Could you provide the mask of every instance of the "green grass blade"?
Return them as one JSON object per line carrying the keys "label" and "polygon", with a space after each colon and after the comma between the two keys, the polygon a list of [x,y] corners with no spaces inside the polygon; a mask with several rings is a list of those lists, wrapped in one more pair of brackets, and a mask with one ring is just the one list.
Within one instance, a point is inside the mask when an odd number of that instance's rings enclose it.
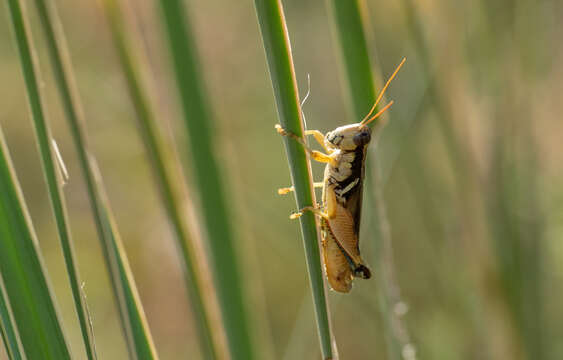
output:
{"label": "green grass blade", "polygon": [[[38,71],[36,65],[32,46],[31,35],[25,16],[25,10],[19,0],[10,0],[8,3],[16,41],[18,48],[32,116],[38,141],[42,163],[54,212],[62,246],[64,250],[65,260],[72,285],[78,286],[78,300],[77,304],[79,314],[82,299],[79,292],[79,285],[76,271],[69,230],[64,206],[61,195],[61,185],[56,173],[49,133],[45,120],[45,115],[37,75]],[[56,350],[61,356],[68,356],[68,350],[62,332],[58,341],[61,348]]]}
{"label": "green grass blade", "polygon": [[[370,61],[360,6],[360,2],[357,0],[346,1],[326,0],[331,9],[331,15],[342,67],[342,78],[345,89],[344,93],[350,104],[354,121],[360,121],[369,111],[375,100],[375,91]],[[379,122],[382,118],[375,120]]]}
{"label": "green grass blade", "polygon": [[[287,28],[284,17],[281,2],[270,0],[255,0],[255,5],[260,27],[277,105],[278,116],[282,127],[300,137],[303,137],[303,125],[301,117],[297,87]],[[300,219],[310,281],[315,308],[318,334],[320,339],[322,355],[325,360],[333,357],[331,331],[329,321],[326,294],[321,266],[317,230],[314,215],[307,211]],[[289,163],[298,208],[314,205],[314,199],[310,166],[303,147],[297,142],[284,136],[284,141]]]}
{"label": "green grass blade", "polygon": [[156,115],[143,84],[140,62],[136,57],[131,43],[122,27],[123,20],[117,0],[104,1],[104,5],[118,54],[132,101],[137,114],[139,129],[152,165],[153,173],[159,189],[164,207],[176,236],[177,247],[180,251],[184,269],[184,275],[193,316],[195,320],[198,331],[202,353],[205,359],[217,359],[217,352],[214,344],[220,344],[219,340],[213,341],[214,336],[219,336],[223,329],[215,329],[212,333],[208,315],[212,310],[209,303],[205,303],[203,299],[204,293],[202,289],[203,280],[199,274],[194,257],[196,251],[192,245],[182,208],[179,183],[174,182],[180,175],[174,172],[175,168],[167,161],[163,140],[157,125]]}
{"label": "green grass blade", "polygon": [[[9,156],[3,136],[0,131],[0,270],[8,299],[19,334],[24,351],[29,359],[42,359],[59,360],[70,359],[70,355],[53,299],[51,291],[47,282],[46,275],[38,245]],[[10,5],[11,15],[18,15],[19,7],[14,0]],[[22,17],[13,16],[16,22]],[[21,22],[16,26],[24,26]]]}
{"label": "green grass blade", "polygon": [[65,113],[71,129],[71,133],[78,155],[80,165],[84,174],[88,194],[105,259],[109,271],[114,293],[118,302],[122,323],[127,339],[131,356],[140,359],[156,359],[157,357],[151,336],[147,326],[144,313],[120,238],[114,223],[112,215],[102,182],[92,157],[90,157],[84,127],[84,114],[77,94],[63,31],[54,6],[47,7],[39,0],[38,7],[47,42],[47,47],[53,68],[57,87],[60,93]]}
{"label": "green grass blade", "polygon": [[254,359],[256,354],[250,335],[249,323],[244,303],[243,287],[234,247],[235,238],[219,167],[213,149],[211,133],[212,118],[204,90],[200,67],[198,63],[197,53],[186,11],[180,0],[160,0],[165,30],[168,40],[179,92],[193,164],[192,173],[200,195],[200,204],[208,238],[208,246],[213,272],[214,282],[218,295],[219,304],[226,332],[229,349],[233,359]]}
{"label": "green grass blade", "polygon": [[[375,90],[363,22],[360,0],[345,1],[333,0],[328,0],[341,61],[343,69],[343,78],[346,90],[345,92],[350,103],[354,122],[359,121],[368,113],[375,100]],[[379,285],[378,301],[384,321],[385,335],[389,359],[401,359],[404,349],[409,343],[408,335],[401,337],[400,333],[407,334],[405,329],[397,330],[397,326],[403,326],[393,311],[393,306],[400,300],[399,296],[394,296],[391,287],[398,289],[394,275],[390,227],[387,218],[382,185],[377,159],[368,157],[367,166],[373,175],[370,182],[371,186],[366,186],[368,202],[373,208],[377,223],[375,234],[377,253],[376,275]]]}
{"label": "green grass blade", "polygon": [[[528,120],[531,116],[523,104],[514,103],[511,111],[495,124],[493,132],[498,140],[493,147],[491,171],[487,200],[489,226],[493,252],[496,258],[496,263],[500,293],[506,305],[514,331],[514,350],[525,358],[532,359],[541,359],[546,358],[544,342],[546,327],[543,321],[543,313],[544,280],[541,275],[543,270],[542,256],[545,250],[545,221],[542,217],[543,212],[537,177],[539,169],[538,145]],[[518,119],[516,130],[521,138],[502,137],[506,128],[514,119]],[[525,142],[525,151],[514,150],[519,148],[515,141]],[[524,214],[513,209],[526,209]]]}
{"label": "green grass blade", "polygon": [[[439,72],[433,70],[431,54],[428,52],[429,47],[425,38],[423,25],[412,0],[403,0],[403,4],[405,11],[407,29],[413,41],[421,66],[422,73],[428,85],[427,92],[428,101],[436,113],[439,121],[440,129],[443,134],[444,142],[448,149],[447,153],[456,177],[456,186],[462,190],[456,192],[462,196],[472,193],[466,189],[474,185],[472,179],[473,174],[466,168],[473,163],[473,160],[469,157],[470,153],[464,149],[463,143],[456,132],[451,121],[453,117],[452,112],[447,105],[447,99],[441,95],[438,88],[437,73]],[[468,202],[468,199],[463,199],[464,204]]]}
{"label": "green grass blade", "polygon": [[[16,29],[16,32],[21,32],[21,36],[17,36],[18,45],[21,54],[22,66],[24,70],[28,95],[31,102],[34,127],[38,144],[43,171],[46,181],[62,249],[76,311],[78,316],[86,351],[90,360],[95,359],[93,334],[89,331],[88,318],[84,299],[81,295],[81,282],[73,247],[72,238],[62,192],[62,183],[58,171],[54,152],[51,141],[52,137],[47,122],[45,109],[42,103],[42,96],[37,78],[38,70],[31,58],[33,51],[30,31],[23,29]],[[49,21],[43,1],[36,1],[45,28],[51,28],[44,24]],[[20,19],[13,24],[25,23],[24,12],[19,13]],[[14,17],[19,15],[14,13]]]}
{"label": "green grass blade", "polygon": [[6,352],[10,360],[19,360],[23,359],[23,350],[21,347],[21,342],[16,327],[12,312],[8,302],[8,299],[1,275],[0,277],[0,334],[6,350]]}
{"label": "green grass blade", "polygon": [[[120,306],[120,313],[125,330],[130,353],[133,358],[139,360],[146,360],[159,359],[149,330],[144,312],[126,254],[112,214],[105,193],[101,193],[99,208],[100,213],[99,216],[102,223],[104,234],[104,244],[103,248],[111,274],[112,284]],[[99,188],[102,186],[102,179],[97,167],[93,167],[96,184]]]}

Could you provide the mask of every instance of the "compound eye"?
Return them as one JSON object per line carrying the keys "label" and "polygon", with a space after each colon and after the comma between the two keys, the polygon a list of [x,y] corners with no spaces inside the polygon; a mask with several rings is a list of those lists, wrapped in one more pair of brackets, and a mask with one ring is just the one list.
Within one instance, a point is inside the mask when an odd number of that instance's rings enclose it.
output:
{"label": "compound eye", "polygon": [[353,140],[356,145],[359,146],[363,146],[369,143],[371,139],[371,135],[369,131],[362,131],[354,136]]}

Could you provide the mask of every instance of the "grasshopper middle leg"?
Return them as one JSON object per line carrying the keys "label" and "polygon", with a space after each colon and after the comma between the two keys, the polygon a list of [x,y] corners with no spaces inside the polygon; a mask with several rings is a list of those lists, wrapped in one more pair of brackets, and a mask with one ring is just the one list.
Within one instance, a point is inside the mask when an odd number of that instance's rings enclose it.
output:
{"label": "grasshopper middle leg", "polygon": [[[285,195],[291,192],[295,191],[294,185],[290,187],[279,188],[278,190],[278,194],[281,195]],[[321,188],[324,186],[324,182],[314,182],[313,184],[314,188]]]}
{"label": "grasshopper middle leg", "polygon": [[324,205],[324,211],[320,208],[316,206],[308,206],[301,209],[297,212],[290,215],[290,219],[296,219],[302,216],[305,211],[310,211],[319,216],[327,220],[331,220],[335,218],[336,214],[337,207],[337,203],[336,196],[334,190],[334,185],[329,184],[326,191],[326,197]]}

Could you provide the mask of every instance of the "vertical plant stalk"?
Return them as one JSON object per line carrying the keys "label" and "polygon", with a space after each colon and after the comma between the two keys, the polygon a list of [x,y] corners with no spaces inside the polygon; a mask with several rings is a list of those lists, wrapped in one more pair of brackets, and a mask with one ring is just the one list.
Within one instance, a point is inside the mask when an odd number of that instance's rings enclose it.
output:
{"label": "vertical plant stalk", "polygon": [[89,154],[86,133],[83,127],[84,121],[84,116],[72,74],[70,61],[62,27],[54,6],[47,6],[44,0],[35,0],[37,5],[47,43],[47,47],[64,110],[71,129],[71,133],[78,155],[80,165],[84,174],[87,190],[106,264],[110,273],[110,277],[131,356],[139,359],[156,359],[157,357],[152,338],[148,329],[144,313],[124,249],[115,224],[103,186],[102,181],[94,160]]}
{"label": "vertical plant stalk", "polygon": [[[337,0],[327,0],[330,10],[333,25],[333,29],[341,61],[342,76],[353,117],[357,121],[363,118],[375,101],[375,90],[363,22],[362,11],[364,4],[362,0],[341,1]],[[381,290],[379,294],[379,301],[385,326],[388,351],[388,358],[393,359],[401,359],[406,354],[414,356],[413,349],[407,331],[401,320],[394,310],[395,305],[401,303],[399,287],[394,274],[394,269],[390,225],[387,218],[382,185],[375,152],[376,143],[372,145],[371,155],[368,159],[368,168],[372,168],[370,177],[371,186],[366,187],[367,194],[377,219],[376,233],[377,263],[377,274]]]}
{"label": "vertical plant stalk", "polygon": [[18,331],[16,327],[11,308],[8,302],[8,298],[0,273],[0,335],[4,344],[8,357],[12,360],[19,360],[23,359],[23,351]]}
{"label": "vertical plant stalk", "polygon": [[[255,0],[255,6],[260,27],[276,101],[279,120],[283,128],[299,137],[303,137],[303,124],[300,110],[298,93],[288,33],[280,0]],[[311,288],[314,303],[318,331],[323,359],[329,359],[333,358],[332,339],[325,288],[321,265],[317,227],[314,215],[310,212],[305,212],[300,221]],[[284,142],[294,186],[297,205],[299,209],[315,204],[312,183],[311,167],[302,145],[290,138],[284,136]]]}
{"label": "vertical plant stalk", "polygon": [[[512,351],[528,359],[545,359],[545,333],[548,329],[543,323],[542,305],[543,299],[542,257],[545,240],[541,203],[538,191],[537,175],[540,170],[536,140],[528,120],[533,117],[528,108],[527,98],[518,99],[518,95],[508,90],[504,102],[507,110],[496,109],[496,121],[493,131],[496,140],[493,146],[490,181],[487,200],[487,210],[493,250],[497,262],[500,290],[514,330]],[[514,126],[514,136],[503,138],[508,126]],[[513,209],[526,209],[520,211]]]}
{"label": "vertical plant stalk", "polygon": [[[545,280],[543,274],[545,243],[545,225],[538,180],[541,164],[533,122],[528,121],[534,117],[533,104],[527,94],[534,93],[537,86],[529,71],[534,69],[530,62],[542,56],[542,48],[537,27],[530,25],[542,11],[535,11],[529,14],[527,22],[518,24],[513,11],[506,12],[485,1],[480,1],[483,20],[482,27],[486,29],[465,41],[468,56],[471,56],[472,45],[476,44],[487,49],[472,64],[471,69],[477,80],[484,76],[484,86],[477,81],[474,85],[481,91],[485,88],[496,96],[492,110],[494,123],[492,131],[491,161],[487,184],[489,189],[485,201],[488,225],[499,278],[499,284],[514,330],[510,348],[513,353],[529,359],[549,358],[545,340],[551,330],[544,313]],[[535,46],[530,47],[526,39],[515,44],[507,40],[518,36],[518,26],[525,27],[526,38],[533,38]],[[515,78],[526,84],[525,95],[518,91],[519,86],[512,86]],[[520,2],[517,6],[538,6],[533,3]],[[509,58],[512,66],[505,66]]]}
{"label": "vertical plant stalk", "polygon": [[[403,5],[405,9],[407,28],[413,40],[414,45],[422,66],[423,74],[428,84],[427,93],[427,98],[437,113],[440,127],[444,138],[445,144],[448,149],[447,153],[456,177],[457,187],[461,189],[465,189],[472,183],[469,181],[471,177],[466,165],[471,163],[472,159],[470,159],[461,142],[458,135],[453,128],[450,120],[452,116],[446,104],[445,100],[438,90],[438,85],[435,72],[432,67],[432,61],[424,35],[424,29],[421,23],[412,0],[403,0]],[[471,194],[465,190],[459,190],[457,194]]]}
{"label": "vertical plant stalk", "polygon": [[144,142],[153,170],[153,174],[161,196],[164,207],[175,235],[176,244],[181,254],[181,261],[183,265],[185,280],[193,316],[198,330],[200,346],[204,359],[214,359],[218,357],[217,347],[221,347],[224,331],[220,324],[215,324],[212,331],[209,314],[218,310],[212,308],[210,301],[204,302],[205,293],[202,291],[204,282],[194,256],[197,252],[197,248],[192,245],[192,241],[196,241],[197,234],[193,231],[190,239],[189,232],[181,202],[182,198],[179,184],[175,181],[179,176],[172,165],[166,160],[164,143],[156,122],[155,110],[152,106],[147,92],[148,88],[142,77],[141,64],[135,54],[131,41],[127,38],[123,26],[122,10],[116,0],[104,0],[104,6],[132,102],[137,115],[138,127]]}
{"label": "vertical plant stalk", "polygon": [[84,345],[89,360],[96,359],[93,335],[89,330],[86,306],[80,290],[81,282],[76,259],[62,188],[62,179],[58,170],[55,156],[51,141],[52,138],[47,120],[46,110],[42,102],[42,96],[38,81],[39,72],[37,64],[33,62],[34,52],[32,46],[31,33],[25,26],[18,30],[16,23],[20,22],[25,25],[25,14],[22,8],[19,21],[13,21],[16,28],[17,38],[26,85],[27,93],[32,109],[32,117],[42,165],[43,172],[47,185],[51,205],[55,218],[60,241],[75,307],[78,317]]}
{"label": "vertical plant stalk", "polygon": [[[45,270],[35,234],[19,187],[2,132],[0,130],[0,271],[3,282],[7,302],[11,308],[15,324],[19,333],[23,350],[28,359],[65,360],[71,359],[68,347],[54,302],[54,298],[47,280]],[[19,4],[13,0],[9,8],[16,28],[23,29],[23,24]],[[16,36],[22,36],[21,32],[17,31]],[[2,319],[4,325],[8,324]]]}
{"label": "vertical plant stalk", "polygon": [[207,234],[209,253],[213,270],[214,284],[217,292],[231,357],[236,360],[240,359],[251,360],[257,356],[250,335],[249,324],[244,304],[243,287],[234,246],[235,237],[218,163],[213,150],[212,129],[212,118],[205,92],[195,44],[185,9],[181,0],[160,0],[165,32],[168,40],[184,119],[184,123],[190,148],[190,155],[193,162],[192,173],[200,195],[199,202]]}

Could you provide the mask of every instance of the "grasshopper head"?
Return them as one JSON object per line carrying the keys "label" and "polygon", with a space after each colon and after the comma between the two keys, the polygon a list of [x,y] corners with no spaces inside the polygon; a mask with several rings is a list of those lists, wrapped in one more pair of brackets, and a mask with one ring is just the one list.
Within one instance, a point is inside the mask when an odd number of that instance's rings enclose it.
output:
{"label": "grasshopper head", "polygon": [[338,149],[349,151],[353,151],[358,147],[363,147],[368,145],[371,139],[371,129],[367,126],[358,122],[357,124],[353,124],[339,127],[332,131],[327,133],[325,137],[325,143],[329,148]]}

